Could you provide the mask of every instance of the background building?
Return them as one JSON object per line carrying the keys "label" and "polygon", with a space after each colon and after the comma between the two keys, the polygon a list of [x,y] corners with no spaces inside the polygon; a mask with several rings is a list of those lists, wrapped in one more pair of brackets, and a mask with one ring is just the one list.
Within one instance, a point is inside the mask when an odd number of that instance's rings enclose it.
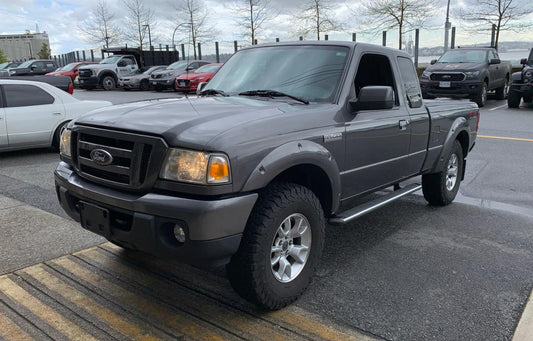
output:
{"label": "background building", "polygon": [[33,58],[38,58],[37,54],[40,50],[43,44],[46,43],[50,46],[48,34],[45,32],[38,32],[32,33],[28,30],[23,34],[12,34],[0,35],[0,49],[8,60],[15,61],[27,60]]}

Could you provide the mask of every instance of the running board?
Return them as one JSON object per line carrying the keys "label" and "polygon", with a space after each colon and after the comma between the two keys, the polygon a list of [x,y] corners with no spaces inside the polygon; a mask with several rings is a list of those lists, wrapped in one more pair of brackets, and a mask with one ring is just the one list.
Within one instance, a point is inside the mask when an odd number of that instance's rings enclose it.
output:
{"label": "running board", "polygon": [[407,186],[402,189],[396,190],[388,194],[381,197],[368,202],[364,203],[349,210],[340,213],[329,219],[329,223],[333,225],[342,225],[347,223],[363,215],[373,211],[390,203],[407,195],[417,191],[423,187],[421,185],[416,183]]}

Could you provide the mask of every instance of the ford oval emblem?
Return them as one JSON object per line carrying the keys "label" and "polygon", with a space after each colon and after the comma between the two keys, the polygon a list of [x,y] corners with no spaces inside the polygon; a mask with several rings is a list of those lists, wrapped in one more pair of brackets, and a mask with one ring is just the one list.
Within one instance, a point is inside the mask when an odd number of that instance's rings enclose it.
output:
{"label": "ford oval emblem", "polygon": [[93,149],[90,153],[90,157],[96,164],[104,166],[107,165],[111,164],[113,162],[113,158],[111,154],[105,150],[101,149]]}

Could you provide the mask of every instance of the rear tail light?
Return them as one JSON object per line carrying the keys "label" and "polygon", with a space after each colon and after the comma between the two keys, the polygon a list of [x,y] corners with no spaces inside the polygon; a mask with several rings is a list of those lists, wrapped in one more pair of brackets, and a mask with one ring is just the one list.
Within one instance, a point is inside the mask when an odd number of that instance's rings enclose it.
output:
{"label": "rear tail light", "polygon": [[72,95],[74,91],[73,83],[71,82],[70,81],[68,88],[68,93]]}

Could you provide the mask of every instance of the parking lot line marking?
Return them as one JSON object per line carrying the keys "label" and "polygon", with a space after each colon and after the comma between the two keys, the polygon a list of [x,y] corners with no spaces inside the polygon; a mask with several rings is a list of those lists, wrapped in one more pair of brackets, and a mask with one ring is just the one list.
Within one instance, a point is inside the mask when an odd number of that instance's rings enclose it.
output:
{"label": "parking lot line marking", "polygon": [[507,104],[503,104],[505,105],[501,105],[487,110],[492,111],[499,109],[500,109],[507,106]]}
{"label": "parking lot line marking", "polygon": [[71,340],[90,341],[92,340],[97,341],[97,339],[92,336],[66,318],[61,315],[32,295],[7,277],[0,278],[0,290],[6,295],[29,310],[48,324]]}
{"label": "parking lot line marking", "polygon": [[50,290],[58,294],[70,302],[82,309],[87,313],[94,316],[125,336],[133,340],[138,340],[147,341],[160,339],[151,335],[149,331],[143,330],[135,325],[125,320],[115,313],[108,309],[74,288],[55,276],[46,271],[40,263],[38,265],[27,268],[18,272],[27,274]]}
{"label": "parking lot line marking", "polygon": [[28,341],[32,340],[32,338],[22,330],[19,326],[6,316],[0,313],[0,337],[7,340]]}
{"label": "parking lot line marking", "polygon": [[255,319],[247,314],[216,302],[212,299],[196,293],[189,289],[169,282],[167,283],[146,272],[143,272],[132,267],[119,262],[117,257],[98,248],[92,248],[75,253],[75,255],[105,271],[114,273],[132,283],[136,283],[148,290],[152,288],[157,288],[162,289],[162,294],[158,293],[157,296],[169,295],[169,297],[161,297],[170,304],[178,302],[180,308],[185,309],[189,312],[208,320],[222,328],[232,331],[247,339],[281,340],[293,340],[304,339],[297,334],[277,328],[273,328],[272,324],[260,319]]}
{"label": "parking lot line marking", "polygon": [[516,329],[512,339],[512,341],[531,341],[533,338],[533,289],[530,294],[527,302]]}
{"label": "parking lot line marking", "polygon": [[480,138],[496,139],[505,140],[523,141],[528,142],[533,142],[533,139],[522,138],[510,137],[491,136],[485,135],[476,135]]}
{"label": "parking lot line marking", "polygon": [[162,305],[157,305],[147,299],[128,290],[83,267],[71,259],[70,256],[66,256],[50,261],[51,264],[55,264],[66,270],[64,274],[70,273],[75,276],[74,280],[83,281],[102,290],[105,294],[113,297],[115,303],[125,308],[129,306],[141,314],[149,316],[152,319],[170,327],[175,331],[181,334],[187,334],[189,338],[204,340],[225,340],[231,337],[222,331],[211,330],[207,327],[202,325],[187,315],[176,310],[172,310]]}

